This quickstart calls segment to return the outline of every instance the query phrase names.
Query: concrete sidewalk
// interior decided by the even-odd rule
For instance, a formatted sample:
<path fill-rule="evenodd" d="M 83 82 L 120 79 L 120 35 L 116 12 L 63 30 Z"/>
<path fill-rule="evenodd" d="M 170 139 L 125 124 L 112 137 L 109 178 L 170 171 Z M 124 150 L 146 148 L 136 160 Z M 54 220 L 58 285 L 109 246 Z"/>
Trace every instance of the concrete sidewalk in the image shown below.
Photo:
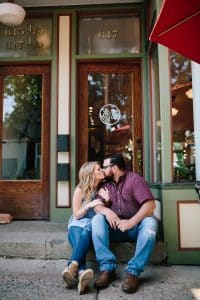
<path fill-rule="evenodd" d="M 78 295 L 77 289 L 66 289 L 65 284 L 62 278 L 61 274 L 66 262 L 65 260 L 24 259 L 10 259 L 0 258 L 0 299 L 5 300 L 67 300 L 79 299 L 94 300 L 148 300 L 200 300 L 200 268 L 196 266 L 182 266 L 148 265 L 145 270 L 141 275 L 139 289 L 135 294 L 127 294 L 122 291 L 121 287 L 124 275 L 125 264 L 119 264 L 116 272 L 117 278 L 108 288 L 98 291 L 93 288 L 92 282 L 84 295 Z M 98 270 L 94 269 L 96 276 Z M 88 267 L 91 267 L 89 262 Z"/>
<path fill-rule="evenodd" d="M 141 276 L 139 289 L 136 294 L 126 294 L 121 290 L 121 286 L 124 275 L 125 262 L 132 256 L 133 246 L 131 243 L 120 243 L 111 245 L 113 250 L 119 259 L 119 264 L 117 270 L 117 280 L 112 283 L 108 288 L 100 291 L 96 291 L 91 284 L 85 295 L 79 296 L 76 289 L 69 290 L 65 288 L 65 284 L 61 275 L 66 263 L 66 259 L 70 258 L 71 252 L 71 248 L 67 241 L 66 224 L 43 221 L 14 221 L 10 224 L 0 225 L 0 299 L 5 300 L 47 300 L 84 299 L 91 300 L 96 299 L 101 300 L 105 299 L 110 300 L 124 299 L 149 300 L 192 300 L 190 299 L 200 300 L 200 266 L 169 266 L 162 263 L 166 260 L 167 251 L 165 243 L 157 242 L 155 249 L 150 262 L 157 265 L 150 264 L 145 268 L 145 272 Z M 93 268 L 96 276 L 98 272 L 93 251 L 91 250 L 88 256 L 88 267 Z"/>
<path fill-rule="evenodd" d="M 0 225 L 0 257 L 15 258 L 55 259 L 66 259 L 70 258 L 71 252 L 71 248 L 67 240 L 67 234 L 66 230 L 67 224 L 63 223 L 54 223 L 46 221 L 13 221 L 9 224 Z M 114 243 L 110 246 L 119 259 L 120 262 L 126 262 L 132 256 L 133 250 L 133 243 Z M 161 242 L 157 242 L 154 252 L 151 258 L 151 263 L 161 263 L 166 259 L 167 251 L 165 243 Z M 88 260 L 94 261 L 95 259 L 93 251 L 90 251 L 88 255 Z"/>

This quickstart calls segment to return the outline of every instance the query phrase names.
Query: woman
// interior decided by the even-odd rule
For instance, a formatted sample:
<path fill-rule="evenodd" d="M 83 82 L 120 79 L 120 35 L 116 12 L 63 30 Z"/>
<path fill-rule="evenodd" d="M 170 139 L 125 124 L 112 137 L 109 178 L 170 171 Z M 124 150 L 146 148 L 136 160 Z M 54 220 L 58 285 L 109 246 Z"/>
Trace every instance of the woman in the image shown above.
<path fill-rule="evenodd" d="M 82 294 L 88 284 L 93 278 L 93 269 L 86 269 L 86 257 L 92 241 L 91 234 L 91 220 L 95 213 L 93 208 L 98 205 L 102 205 L 101 200 L 95 200 L 95 195 L 100 183 L 104 178 L 104 173 L 101 167 L 99 162 L 96 161 L 92 162 L 87 162 L 82 165 L 79 172 L 79 182 L 74 192 L 73 199 L 73 215 L 70 217 L 68 225 L 68 238 L 70 243 L 72 247 L 72 255 L 67 267 L 63 270 L 63 277 L 67 284 L 67 288 L 72 288 L 78 278 L 78 290 L 79 294 Z"/>

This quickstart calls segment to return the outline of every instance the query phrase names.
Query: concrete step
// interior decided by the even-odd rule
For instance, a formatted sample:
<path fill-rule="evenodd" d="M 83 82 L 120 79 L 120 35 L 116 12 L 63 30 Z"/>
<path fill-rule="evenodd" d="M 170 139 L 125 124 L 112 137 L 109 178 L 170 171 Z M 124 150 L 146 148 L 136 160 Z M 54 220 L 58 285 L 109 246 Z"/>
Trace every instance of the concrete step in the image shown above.
<path fill-rule="evenodd" d="M 31 259 L 29 258 L 44 259 L 69 259 L 71 254 L 71 247 L 67 240 L 67 230 L 66 232 L 67 224 L 65 223 L 54 223 L 46 221 L 13 221 L 9 224 L 0 225 L 0 257 L 17 258 L 24 258 Z M 132 243 L 112 243 L 111 248 L 120 262 L 127 262 L 132 257 L 134 244 Z M 150 261 L 151 263 L 158 264 L 164 261 L 167 256 L 167 248 L 165 242 L 157 242 L 157 243 Z M 88 254 L 88 261 L 94 261 L 95 259 L 94 251 L 91 249 Z"/>

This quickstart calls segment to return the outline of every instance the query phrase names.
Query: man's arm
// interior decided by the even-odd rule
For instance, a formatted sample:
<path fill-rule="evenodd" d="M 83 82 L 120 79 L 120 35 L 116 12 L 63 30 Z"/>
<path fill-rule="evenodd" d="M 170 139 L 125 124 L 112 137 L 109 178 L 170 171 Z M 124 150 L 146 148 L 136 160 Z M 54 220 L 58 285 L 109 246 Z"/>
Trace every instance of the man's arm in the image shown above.
<path fill-rule="evenodd" d="M 134 216 L 127 220 L 123 219 L 124 220 L 118 220 L 116 224 L 118 229 L 119 229 L 123 232 L 126 230 L 133 228 L 136 225 L 141 222 L 144 218 L 149 216 L 152 215 L 155 208 L 156 207 L 154 199 L 150 199 L 143 204 L 138 211 Z"/>

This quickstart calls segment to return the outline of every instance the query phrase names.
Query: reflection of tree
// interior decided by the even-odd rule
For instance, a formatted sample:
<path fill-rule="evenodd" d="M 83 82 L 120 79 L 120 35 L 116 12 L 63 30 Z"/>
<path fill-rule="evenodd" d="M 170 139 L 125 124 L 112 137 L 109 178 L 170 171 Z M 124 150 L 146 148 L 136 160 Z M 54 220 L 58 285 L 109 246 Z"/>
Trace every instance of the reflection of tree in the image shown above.
<path fill-rule="evenodd" d="M 16 179 L 35 179 L 40 177 L 40 163 L 37 162 L 38 158 L 38 154 L 36 150 L 41 141 L 41 115 L 42 93 L 42 75 L 19 75 L 15 76 L 8 76 L 5 78 L 4 91 L 4 112 L 3 137 L 5 141 L 5 152 L 12 144 L 13 146 L 12 152 L 15 158 L 15 149 L 18 154 L 18 172 L 16 175 Z M 7 105 L 10 103 L 13 104 L 11 108 Z M 18 145 L 21 144 L 21 147 Z"/>
<path fill-rule="evenodd" d="M 104 86 L 103 82 L 104 78 L 104 74 L 94 73 L 92 74 L 90 74 L 88 78 L 89 86 L 88 84 L 89 92 L 89 101 L 91 98 L 91 100 L 95 99 L 95 101 L 101 100 L 104 95 Z"/>
<path fill-rule="evenodd" d="M 122 125 L 127 123 L 127 111 L 129 111 L 129 103 L 128 99 L 129 97 L 127 87 L 130 83 L 130 74 L 116 73 L 118 74 L 112 73 L 92 73 L 88 76 L 89 102 L 89 106 L 93 107 L 93 116 L 92 120 L 96 121 L 96 125 L 102 125 L 99 119 L 99 109 L 106 104 L 114 104 L 120 109 L 121 113 L 121 119 Z M 90 123 L 90 118 L 89 121 L 89 127 L 94 127 Z"/>
<path fill-rule="evenodd" d="M 109 74 L 109 83 L 106 84 L 106 79 L 108 78 L 104 75 L 106 74 L 92 73 L 94 74 L 90 74 L 88 78 L 89 84 L 88 89 L 89 87 L 89 99 L 93 100 L 94 98 L 96 101 L 100 100 L 104 100 L 105 95 L 105 91 L 108 90 L 108 95 L 110 102 L 115 101 L 119 102 L 120 105 L 125 105 L 128 97 L 126 92 L 128 91 L 124 90 L 126 81 L 129 81 L 129 76 L 124 76 L 124 74 Z"/>
<path fill-rule="evenodd" d="M 16 133 L 19 139 L 26 137 L 33 139 L 40 137 L 41 109 L 42 85 L 41 75 L 26 75 L 24 76 L 9 76 L 5 78 L 5 89 L 4 93 L 5 101 L 9 96 L 14 100 L 13 103 L 12 112 L 6 112 L 4 116 L 4 128 L 12 128 Z"/>
<path fill-rule="evenodd" d="M 185 83 L 189 81 L 191 81 L 191 67 L 190 60 L 177 53 L 173 51 L 170 51 L 171 67 L 171 82 L 172 86 L 177 85 L 175 84 Z"/>

